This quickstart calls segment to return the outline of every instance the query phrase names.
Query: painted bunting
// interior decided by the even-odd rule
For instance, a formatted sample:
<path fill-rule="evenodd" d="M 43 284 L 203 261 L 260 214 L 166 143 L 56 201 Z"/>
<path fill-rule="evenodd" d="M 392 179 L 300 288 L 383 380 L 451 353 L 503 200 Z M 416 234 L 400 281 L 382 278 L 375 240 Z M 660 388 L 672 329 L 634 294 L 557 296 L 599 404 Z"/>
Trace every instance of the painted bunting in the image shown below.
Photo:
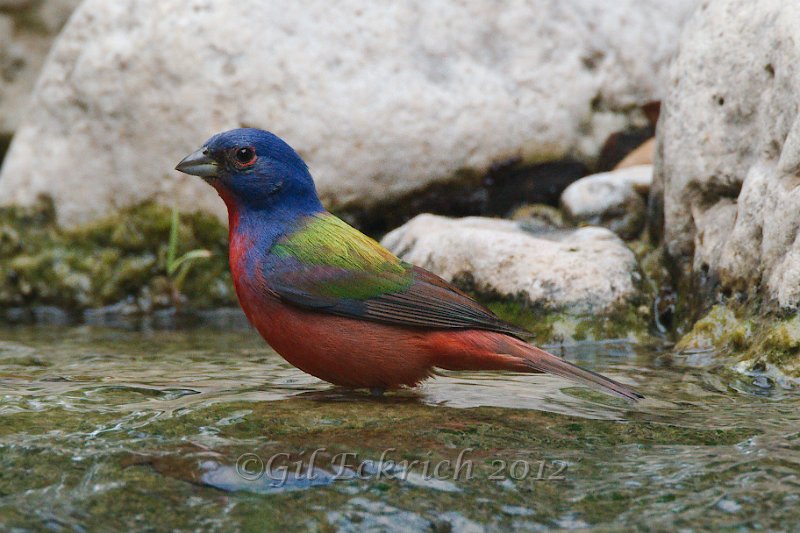
<path fill-rule="evenodd" d="M 429 376 L 435 368 L 454 370 L 504 370 L 539 373 L 546 372 L 577 381 L 631 401 L 642 397 L 639 393 L 622 384 L 572 364 L 521 340 L 530 333 L 502 320 L 454 286 L 425 269 L 404 262 L 381 245 L 325 210 L 319 199 L 308 166 L 290 146 L 272 133 L 256 129 L 238 129 L 214 135 L 197 151 L 184 158 L 175 168 L 183 173 L 199 176 L 215 188 L 227 207 L 229 216 L 229 260 L 238 299 L 250 322 L 279 354 L 299 369 L 336 385 L 378 391 L 417 384 Z"/>

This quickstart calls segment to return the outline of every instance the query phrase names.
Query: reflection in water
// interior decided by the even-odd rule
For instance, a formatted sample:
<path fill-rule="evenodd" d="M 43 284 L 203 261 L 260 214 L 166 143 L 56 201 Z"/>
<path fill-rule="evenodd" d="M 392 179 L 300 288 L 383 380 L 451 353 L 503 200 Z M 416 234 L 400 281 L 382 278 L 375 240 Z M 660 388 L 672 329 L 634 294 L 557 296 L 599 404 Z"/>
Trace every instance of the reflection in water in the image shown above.
<path fill-rule="evenodd" d="M 250 331 L 129 331 L 84 327 L 7 329 L 0 336 L 0 453 L 5 475 L 0 476 L 0 527 L 75 529 L 100 524 L 134 528 L 150 519 L 140 508 L 173 509 L 163 521 L 165 528 L 227 530 L 263 520 L 267 508 L 276 521 L 311 527 L 326 523 L 343 530 L 452 528 L 535 529 L 545 527 L 577 528 L 635 523 L 667 528 L 689 525 L 771 527 L 789 524 L 800 516 L 795 510 L 800 490 L 800 395 L 780 380 L 688 365 L 661 346 L 635 346 L 625 341 L 585 343 L 562 349 L 566 358 L 638 387 L 648 398 L 635 406 L 549 376 L 487 373 L 442 373 L 416 390 L 395 392 L 381 398 L 332 387 L 289 366 Z M 442 440 L 476 447 L 478 465 L 491 466 L 494 451 L 510 463 L 556 458 L 570 465 L 566 482 L 526 486 L 509 479 L 475 482 L 427 475 L 408 461 L 426 458 L 426 445 L 437 449 L 430 457 L 449 459 L 447 448 L 435 448 Z M 262 460 L 285 450 L 300 458 L 279 484 L 269 474 L 250 479 L 236 460 L 251 452 Z M 370 456 L 363 465 L 364 476 L 338 479 L 329 460 L 352 445 Z M 386 466 L 374 463 L 386 441 L 399 450 L 387 477 L 379 475 Z M 328 468 L 308 469 L 309 447 L 322 443 Z M 508 445 L 493 440 L 492 431 L 508 431 Z M 289 503 L 288 493 L 308 495 Z"/>

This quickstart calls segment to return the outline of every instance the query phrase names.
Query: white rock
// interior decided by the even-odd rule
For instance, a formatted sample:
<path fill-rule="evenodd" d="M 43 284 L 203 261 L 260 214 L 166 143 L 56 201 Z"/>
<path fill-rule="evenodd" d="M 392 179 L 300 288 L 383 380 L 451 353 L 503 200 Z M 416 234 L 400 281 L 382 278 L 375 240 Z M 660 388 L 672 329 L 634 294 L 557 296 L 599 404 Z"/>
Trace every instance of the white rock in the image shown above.
<path fill-rule="evenodd" d="M 646 215 L 646 205 L 644 199 L 648 193 L 652 182 L 653 170 L 652 165 L 639 165 L 587 176 L 571 184 L 563 192 L 560 201 L 567 218 L 575 222 L 601 225 L 610 229 L 622 237 L 628 239 L 637 237 L 643 231 Z"/>
<path fill-rule="evenodd" d="M 25 117 L 34 84 L 47 54 L 54 39 L 80 0 L 0 0 L 0 136 L 10 136 L 20 125 Z"/>
<path fill-rule="evenodd" d="M 30 203 L 42 191 L 54 196 L 60 222 L 73 225 L 100 216 L 115 208 L 151 198 L 190 209 L 201 208 L 222 214 L 222 204 L 202 182 L 171 171 L 176 162 L 214 132 L 243 125 L 263 127 L 283 137 L 309 161 L 324 200 L 332 207 L 372 205 L 451 177 L 460 169 L 485 170 L 494 162 L 521 155 L 526 160 L 553 160 L 565 155 L 594 156 L 607 134 L 633 120 L 636 104 L 659 98 L 681 26 L 696 0 L 577 0 L 569 2 L 558 0 L 439 0 L 378 3 L 365 0 L 274 2 L 251 0 L 85 0 L 63 32 L 38 83 L 30 115 L 14 140 L 0 179 L 0 203 Z"/>
<path fill-rule="evenodd" d="M 385 236 L 381 243 L 407 261 L 430 270 L 449 281 L 468 281 L 480 292 L 508 297 L 519 297 L 535 306 L 578 313 L 592 313 L 607 314 L 621 309 L 637 297 L 640 277 L 635 256 L 616 235 L 604 228 L 589 227 L 573 230 L 533 235 L 522 231 L 514 221 L 475 217 L 453 219 L 423 213 Z"/>
<path fill-rule="evenodd" d="M 716 0 L 704 3 L 686 29 L 673 70 L 669 95 L 664 103 L 658 129 L 658 144 L 653 198 L 656 216 L 663 204 L 663 233 L 669 254 L 698 274 L 707 273 L 712 280 L 720 280 L 722 290 L 747 291 L 758 286 L 769 302 L 785 309 L 797 309 L 800 302 L 800 179 L 800 40 L 796 39 L 800 21 L 800 3 L 777 0 Z"/>

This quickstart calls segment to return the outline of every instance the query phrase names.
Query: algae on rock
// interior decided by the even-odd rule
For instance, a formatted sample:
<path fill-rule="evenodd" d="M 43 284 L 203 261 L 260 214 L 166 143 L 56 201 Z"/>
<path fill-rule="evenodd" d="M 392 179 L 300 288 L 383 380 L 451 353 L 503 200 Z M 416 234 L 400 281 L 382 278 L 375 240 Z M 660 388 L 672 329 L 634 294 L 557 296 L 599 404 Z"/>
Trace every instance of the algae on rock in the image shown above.
<path fill-rule="evenodd" d="M 752 306 L 729 304 L 717 304 L 703 318 L 696 322 L 691 331 L 682 338 L 676 346 L 676 351 L 687 355 L 696 362 L 709 359 L 724 362 L 739 372 L 773 374 L 779 378 L 800 378 L 800 314 L 782 318 L 769 313 L 757 314 Z"/>
<path fill-rule="evenodd" d="M 34 206 L 0 208 L 0 308 L 28 308 L 45 305 L 51 305 L 74 311 L 129 301 L 142 311 L 174 305 L 172 286 L 166 271 L 166 261 L 171 219 L 170 209 L 151 203 L 145 203 L 123 210 L 119 214 L 76 229 L 61 229 L 56 224 L 55 211 L 51 202 L 44 197 Z M 227 230 L 213 216 L 199 212 L 182 216 L 178 231 L 180 249 L 206 248 L 212 252 L 212 257 L 192 269 L 182 286 L 182 296 L 190 306 L 202 308 L 235 304 L 227 263 Z"/>
<path fill-rule="evenodd" d="M 565 311 L 555 312 L 533 308 L 517 301 L 493 299 L 487 300 L 483 299 L 486 306 L 501 318 L 526 329 L 533 334 L 533 339 L 538 343 L 569 343 L 577 341 L 596 340 L 613 338 L 620 339 L 624 338 L 642 340 L 646 339 L 649 334 L 650 318 L 650 311 L 647 305 L 632 306 L 626 311 L 621 311 L 609 316 L 601 316 L 590 314 L 576 314 Z"/>

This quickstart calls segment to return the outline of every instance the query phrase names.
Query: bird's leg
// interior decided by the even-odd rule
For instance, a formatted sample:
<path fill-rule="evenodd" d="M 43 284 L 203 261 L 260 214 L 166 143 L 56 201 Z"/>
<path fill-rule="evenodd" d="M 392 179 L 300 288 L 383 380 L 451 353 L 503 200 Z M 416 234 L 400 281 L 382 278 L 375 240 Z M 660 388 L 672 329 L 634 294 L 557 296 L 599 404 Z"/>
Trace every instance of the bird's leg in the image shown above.
<path fill-rule="evenodd" d="M 373 397 L 382 397 L 386 390 L 386 388 L 378 387 L 372 387 L 371 389 L 370 387 L 370 392 Z"/>

